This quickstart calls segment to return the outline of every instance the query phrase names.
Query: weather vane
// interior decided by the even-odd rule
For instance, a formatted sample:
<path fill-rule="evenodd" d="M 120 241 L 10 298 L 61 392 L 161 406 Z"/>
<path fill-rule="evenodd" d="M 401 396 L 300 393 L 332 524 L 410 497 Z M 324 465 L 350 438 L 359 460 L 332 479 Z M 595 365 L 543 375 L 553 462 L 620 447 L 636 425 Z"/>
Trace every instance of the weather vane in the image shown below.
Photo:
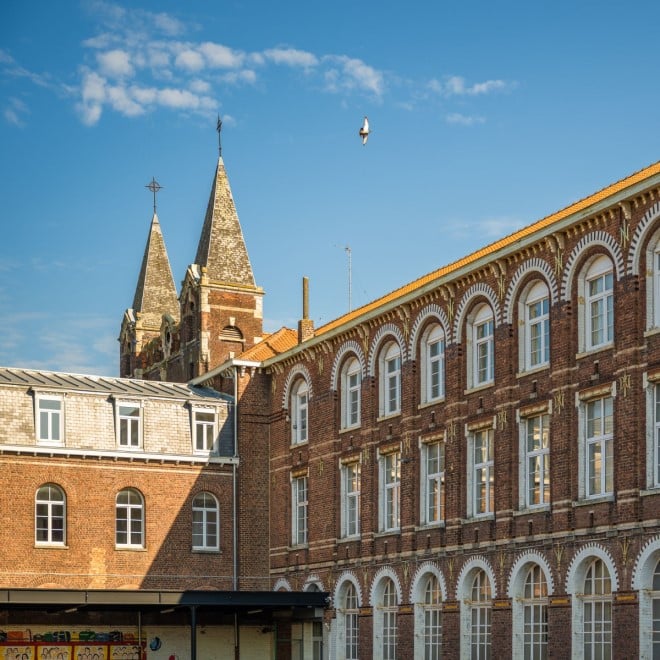
<path fill-rule="evenodd" d="M 154 215 L 156 212 L 156 196 L 158 192 L 163 188 L 155 179 L 155 177 L 152 177 L 152 181 L 146 186 L 153 194 L 153 203 Z"/>
<path fill-rule="evenodd" d="M 219 156 L 222 156 L 221 135 L 222 123 L 222 121 L 219 115 L 218 114 L 216 130 L 218 131 Z"/>

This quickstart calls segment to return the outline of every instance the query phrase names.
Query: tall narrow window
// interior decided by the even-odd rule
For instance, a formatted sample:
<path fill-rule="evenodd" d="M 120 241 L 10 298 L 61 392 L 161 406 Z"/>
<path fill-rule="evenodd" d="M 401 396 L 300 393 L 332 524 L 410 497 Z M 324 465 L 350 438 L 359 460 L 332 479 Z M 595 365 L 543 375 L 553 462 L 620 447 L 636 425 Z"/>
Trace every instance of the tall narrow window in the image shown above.
<path fill-rule="evenodd" d="M 586 496 L 597 496 L 613 493 L 613 399 L 608 397 L 587 402 L 586 407 Z"/>
<path fill-rule="evenodd" d="M 308 481 L 306 476 L 292 478 L 292 543 L 295 545 L 303 545 L 307 543 L 308 537 Z"/>
<path fill-rule="evenodd" d="M 476 387 L 490 383 L 494 380 L 494 322 L 492 310 L 488 305 L 481 305 L 477 310 L 471 322 L 472 344 L 471 360 L 472 364 L 472 386 Z"/>
<path fill-rule="evenodd" d="M 391 531 L 398 530 L 400 526 L 400 452 L 394 452 L 380 457 L 380 462 L 381 491 L 380 498 L 381 522 L 380 527 L 381 531 Z"/>
<path fill-rule="evenodd" d="M 430 575 L 427 580 L 424 592 L 424 660 L 437 660 L 441 659 L 442 637 L 441 614 L 441 593 L 439 579 L 434 575 Z"/>
<path fill-rule="evenodd" d="M 613 278 L 612 265 L 609 259 L 605 257 L 600 257 L 592 263 L 586 275 L 585 292 L 585 312 L 586 346 L 587 350 L 598 348 L 612 342 L 614 330 L 613 303 Z"/>
<path fill-rule="evenodd" d="M 653 460 L 654 468 L 654 480 L 653 485 L 657 487 L 660 486 L 660 384 L 656 384 L 654 387 L 654 441 L 653 452 L 654 456 Z"/>
<path fill-rule="evenodd" d="M 143 499 L 140 493 L 134 489 L 129 488 L 121 491 L 117 494 L 116 501 L 116 546 L 128 548 L 140 548 L 144 547 L 144 504 Z"/>
<path fill-rule="evenodd" d="M 612 657 L 612 603 L 611 582 L 608 569 L 601 559 L 594 559 L 587 570 L 584 585 L 583 608 L 583 648 L 585 660 L 596 660 Z"/>
<path fill-rule="evenodd" d="M 422 354 L 422 386 L 421 390 L 423 402 L 427 403 L 444 398 L 445 392 L 445 346 L 444 333 L 441 326 L 435 324 L 423 335 L 421 348 Z"/>
<path fill-rule="evenodd" d="M 216 433 L 215 431 L 216 417 L 214 412 L 210 410 L 193 410 L 194 425 L 195 451 L 200 452 L 213 452 L 216 448 Z"/>
<path fill-rule="evenodd" d="M 360 499 L 360 464 L 356 462 L 342 466 L 341 478 L 342 482 L 342 537 L 350 537 L 359 535 Z"/>
<path fill-rule="evenodd" d="M 346 363 L 342 372 L 342 428 L 351 428 L 360 424 L 361 392 L 361 370 L 359 361 L 355 357 Z"/>
<path fill-rule="evenodd" d="M 653 658 L 660 658 L 660 561 L 656 563 L 653 575 L 652 586 L 652 599 L 651 603 L 652 609 L 652 644 Z"/>
<path fill-rule="evenodd" d="M 422 522 L 426 524 L 439 523 L 445 519 L 445 445 L 443 441 L 422 444 L 422 498 L 423 503 L 422 514 Z"/>
<path fill-rule="evenodd" d="M 63 402 L 62 397 L 38 395 L 36 400 L 37 406 L 37 438 L 40 443 L 58 445 L 62 444 L 63 438 Z"/>
<path fill-rule="evenodd" d="M 523 658 L 545 660 L 547 656 L 547 637 L 548 625 L 547 621 L 548 597 L 547 583 L 540 566 L 534 564 L 529 568 L 524 586 L 522 609 L 523 613 Z"/>
<path fill-rule="evenodd" d="M 656 245 L 656 246 L 652 256 L 653 260 L 653 277 L 652 281 L 653 293 L 653 306 L 652 319 L 647 319 L 647 328 L 656 327 L 660 327 L 660 243 Z"/>
<path fill-rule="evenodd" d="M 493 429 L 476 430 L 472 435 L 472 468 L 471 479 L 472 491 L 471 495 L 472 501 L 472 514 L 476 516 L 494 512 L 494 452 Z"/>
<path fill-rule="evenodd" d="M 382 604 L 383 615 L 382 622 L 382 654 L 383 660 L 396 660 L 397 640 L 397 614 L 398 606 L 396 589 L 392 580 L 388 578 L 384 586 Z"/>
<path fill-rule="evenodd" d="M 119 402 L 117 407 L 118 411 L 118 443 L 120 448 L 136 448 L 140 446 L 141 430 L 141 408 L 139 403 Z"/>
<path fill-rule="evenodd" d="M 198 550 L 215 551 L 219 549 L 218 535 L 219 525 L 218 501 L 211 493 L 203 492 L 195 496 L 192 503 L 192 546 L 194 550 Z"/>
<path fill-rule="evenodd" d="M 385 416 L 399 413 L 401 409 L 401 352 L 399 346 L 392 341 L 384 350 L 379 361 L 380 395 L 380 403 L 381 415 Z"/>
<path fill-rule="evenodd" d="M 491 640 L 491 589 L 488 577 L 483 570 L 478 570 L 474 577 L 468 602 L 470 618 L 470 659 L 475 660 L 485 660 L 492 657 Z"/>
<path fill-rule="evenodd" d="M 304 379 L 299 379 L 295 385 L 291 397 L 292 419 L 292 444 L 298 444 L 308 442 L 308 397 L 309 389 L 307 384 Z"/>
<path fill-rule="evenodd" d="M 525 450 L 526 506 L 531 507 L 549 504 L 550 500 L 550 470 L 549 447 L 549 416 L 545 414 L 524 419 L 525 437 Z"/>
<path fill-rule="evenodd" d="M 63 491 L 57 486 L 53 484 L 47 484 L 42 486 L 37 490 L 35 500 L 35 540 L 36 544 L 65 545 L 66 499 Z"/>
<path fill-rule="evenodd" d="M 344 650 L 346 660 L 359 660 L 359 632 L 358 619 L 359 609 L 357 593 L 354 585 L 349 582 L 346 587 L 343 614 L 345 639 Z"/>
<path fill-rule="evenodd" d="M 542 282 L 537 282 L 529 291 L 525 300 L 524 311 L 525 357 L 525 368 L 532 369 L 548 364 L 549 360 L 550 344 L 549 300 L 547 286 Z"/>

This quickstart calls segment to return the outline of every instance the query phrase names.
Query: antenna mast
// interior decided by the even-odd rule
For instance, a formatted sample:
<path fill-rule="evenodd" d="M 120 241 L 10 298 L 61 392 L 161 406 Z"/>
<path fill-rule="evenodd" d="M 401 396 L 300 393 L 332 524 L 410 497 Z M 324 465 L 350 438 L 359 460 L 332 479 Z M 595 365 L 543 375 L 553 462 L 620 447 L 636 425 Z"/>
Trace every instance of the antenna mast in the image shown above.
<path fill-rule="evenodd" d="M 344 249 L 347 254 L 348 258 L 348 312 L 352 311 L 352 251 L 349 245 L 346 245 Z"/>

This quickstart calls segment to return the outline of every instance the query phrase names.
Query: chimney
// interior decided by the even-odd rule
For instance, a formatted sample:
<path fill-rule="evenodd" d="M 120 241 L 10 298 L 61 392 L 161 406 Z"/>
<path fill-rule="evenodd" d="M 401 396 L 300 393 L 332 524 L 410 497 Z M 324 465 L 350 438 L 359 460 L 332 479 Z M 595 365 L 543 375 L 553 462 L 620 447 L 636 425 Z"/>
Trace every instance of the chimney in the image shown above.
<path fill-rule="evenodd" d="M 313 321 L 309 317 L 309 283 L 307 277 L 303 277 L 303 313 L 302 318 L 298 323 L 298 344 L 314 337 L 314 328 Z"/>

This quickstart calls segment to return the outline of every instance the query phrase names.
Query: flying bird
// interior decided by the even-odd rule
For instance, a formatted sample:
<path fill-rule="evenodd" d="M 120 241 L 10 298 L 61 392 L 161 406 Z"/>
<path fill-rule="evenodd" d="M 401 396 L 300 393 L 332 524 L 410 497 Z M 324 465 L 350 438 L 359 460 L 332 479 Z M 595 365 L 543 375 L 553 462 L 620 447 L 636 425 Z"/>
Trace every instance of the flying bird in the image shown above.
<path fill-rule="evenodd" d="M 365 115 L 363 124 L 359 131 L 359 134 L 362 139 L 363 145 L 366 145 L 368 137 L 370 132 L 368 119 Z"/>

